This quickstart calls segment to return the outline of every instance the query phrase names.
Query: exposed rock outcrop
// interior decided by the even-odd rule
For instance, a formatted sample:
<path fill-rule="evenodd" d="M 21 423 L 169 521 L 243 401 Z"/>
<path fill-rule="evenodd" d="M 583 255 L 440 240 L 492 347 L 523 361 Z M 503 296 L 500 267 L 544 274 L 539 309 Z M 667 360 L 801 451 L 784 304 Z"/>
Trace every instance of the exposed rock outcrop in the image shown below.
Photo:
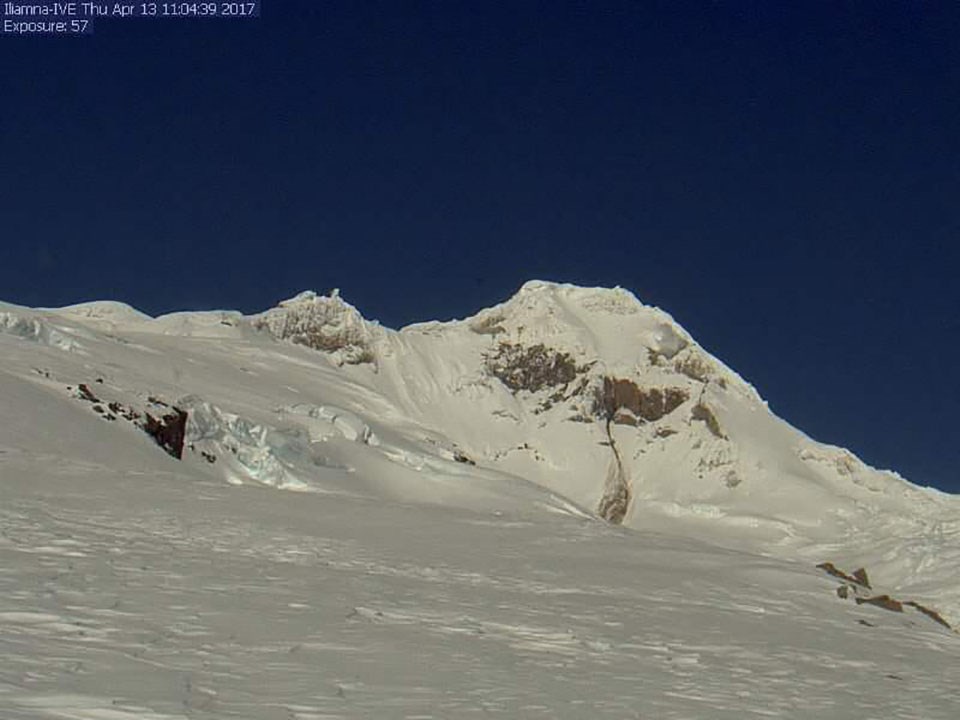
<path fill-rule="evenodd" d="M 894 612 L 903 613 L 905 607 L 911 607 L 947 629 L 953 630 L 952 626 L 936 611 L 912 600 L 902 601 L 892 597 L 888 594 L 881 594 L 864 596 L 865 591 L 872 589 L 869 578 L 865 569 L 860 568 L 849 574 L 839 569 L 831 561 L 817 564 L 817 568 L 842 581 L 836 590 L 837 596 L 842 599 L 853 599 L 857 605 L 873 605 Z M 864 624 L 870 624 L 860 621 Z"/>
<path fill-rule="evenodd" d="M 356 309 L 341 299 L 335 290 L 328 298 L 309 291 L 281 303 L 277 307 L 253 317 L 251 322 L 254 328 L 267 332 L 277 339 L 308 347 L 328 354 L 338 365 L 372 363 L 376 360 L 373 348 L 376 325 L 367 322 Z"/>
<path fill-rule="evenodd" d="M 727 439 L 714 412 L 706 404 L 701 401 L 692 408 L 691 415 L 692 420 L 704 422 L 712 434 L 719 439 Z"/>
<path fill-rule="evenodd" d="M 824 570 L 827 574 L 852 584 L 860 586 L 867 589 L 871 588 L 867 573 L 865 568 L 859 568 L 850 575 L 837 568 L 832 562 L 825 562 L 817 565 L 816 568 Z"/>
<path fill-rule="evenodd" d="M 505 317 L 502 313 L 494 312 L 482 313 L 472 320 L 469 325 L 470 330 L 478 334 L 485 335 L 494 335 L 502 333 L 506 331 L 504 325 Z"/>
<path fill-rule="evenodd" d="M 179 460 L 183 457 L 184 443 L 188 413 L 175 407 L 172 412 L 156 418 L 147 412 L 142 428 L 149 435 L 171 456 Z"/>
<path fill-rule="evenodd" d="M 689 399 L 689 395 L 683 388 L 675 387 L 642 387 L 632 380 L 604 376 L 602 385 L 596 393 L 594 404 L 594 414 L 617 424 L 636 424 L 625 419 L 631 416 L 638 421 L 654 422 L 661 419 L 673 411 Z"/>
<path fill-rule="evenodd" d="M 855 601 L 857 605 L 866 604 L 874 605 L 894 612 L 903 612 L 903 603 L 893 598 L 886 594 L 864 598 L 856 597 Z"/>
<path fill-rule="evenodd" d="M 903 604 L 914 608 L 934 621 L 948 629 L 952 629 L 952 627 L 938 612 L 931 609 L 914 601 L 905 601 Z"/>
<path fill-rule="evenodd" d="M 75 393 L 77 399 L 92 404 L 92 410 L 104 420 L 115 421 L 119 418 L 126 420 L 146 433 L 168 454 L 178 460 L 182 460 L 186 434 L 187 412 L 151 396 L 147 402 L 152 406 L 170 409 L 156 418 L 148 412 L 142 412 L 117 401 L 104 401 L 93 392 L 88 384 L 80 383 L 74 392 L 70 385 L 67 389 Z M 96 382 L 103 385 L 103 380 L 99 377 Z"/>
<path fill-rule="evenodd" d="M 578 368 L 572 357 L 567 353 L 558 351 L 541 344 L 529 346 L 513 343 L 502 342 L 498 344 L 493 352 L 485 356 L 485 367 L 488 372 L 499 380 L 514 393 L 521 391 L 537 392 L 543 389 L 563 386 L 572 382 L 583 368 Z"/>
<path fill-rule="evenodd" d="M 714 366 L 704 354 L 696 350 L 691 348 L 678 355 L 673 361 L 673 366 L 675 370 L 689 378 L 702 383 L 708 381 L 714 373 Z"/>

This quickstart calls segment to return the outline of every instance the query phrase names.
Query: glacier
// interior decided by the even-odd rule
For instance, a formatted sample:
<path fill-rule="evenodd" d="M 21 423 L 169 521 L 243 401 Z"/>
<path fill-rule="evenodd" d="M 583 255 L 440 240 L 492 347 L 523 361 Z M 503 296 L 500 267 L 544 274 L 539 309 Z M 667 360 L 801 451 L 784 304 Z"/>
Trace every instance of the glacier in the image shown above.
<path fill-rule="evenodd" d="M 304 292 L 261 313 L 187 312 L 153 318 L 115 301 L 39 310 L 0 303 L 0 518 L 0 657 L 0 715 L 6 718 L 104 718 L 559 717 L 741 718 L 747 716 L 953 718 L 958 708 L 960 595 L 960 498 L 913 485 L 894 472 L 871 468 L 846 449 L 817 442 L 775 415 L 749 382 L 703 348 L 666 311 L 645 305 L 629 291 L 530 281 L 510 299 L 462 320 L 419 323 L 394 331 L 366 318 L 338 294 Z M 166 407 L 186 413 L 181 461 L 156 446 L 136 419 Z M 869 587 L 842 578 L 866 567 Z M 823 562 L 847 572 L 824 573 Z"/>

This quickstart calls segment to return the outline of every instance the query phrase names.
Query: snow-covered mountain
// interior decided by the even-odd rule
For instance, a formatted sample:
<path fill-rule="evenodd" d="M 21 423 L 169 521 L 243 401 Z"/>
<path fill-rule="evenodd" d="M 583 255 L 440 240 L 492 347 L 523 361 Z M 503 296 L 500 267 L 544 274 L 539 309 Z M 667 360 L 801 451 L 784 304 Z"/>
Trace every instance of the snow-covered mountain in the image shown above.
<path fill-rule="evenodd" d="M 397 517 L 437 524 L 436 542 L 458 550 L 426 552 L 439 563 L 469 564 L 457 537 L 490 523 L 493 536 L 473 537 L 477 552 L 499 553 L 497 533 L 529 543 L 557 542 L 580 570 L 563 582 L 606 581 L 631 568 L 639 574 L 618 591 L 655 603 L 668 596 L 703 622 L 713 622 L 689 595 L 668 590 L 674 580 L 709 595 L 730 580 L 731 607 L 752 607 L 754 615 L 772 611 L 772 595 L 744 604 L 748 586 L 802 593 L 804 600 L 790 611 L 818 625 L 812 611 L 848 642 L 879 623 L 889 630 L 886 652 L 913 642 L 935 655 L 941 683 L 960 679 L 941 666 L 959 650 L 949 626 L 960 621 L 960 498 L 913 485 L 893 472 L 871 469 L 848 451 L 816 442 L 772 413 L 751 385 L 703 348 L 664 311 L 643 305 L 627 290 L 588 288 L 533 281 L 505 302 L 464 320 L 415 324 L 395 332 L 365 318 L 335 292 L 326 297 L 308 291 L 255 316 L 226 311 L 182 313 L 153 318 L 117 302 L 95 302 L 49 311 L 0 304 L 0 401 L 5 419 L 0 431 L 0 511 L 8 516 L 0 549 L 8 554 L 44 531 L 43 508 L 49 506 L 51 527 L 70 524 L 55 510 L 85 482 L 102 495 L 104 523 L 126 538 L 144 532 L 121 517 L 132 495 L 159 493 L 197 526 L 206 523 L 188 500 L 169 498 L 170 485 L 233 505 L 241 495 L 264 505 L 274 531 L 281 508 L 302 533 L 308 506 L 320 521 L 339 526 L 329 513 L 351 516 L 350 543 L 363 542 L 366 515 L 377 538 L 386 526 L 409 540 Z M 443 635 L 517 626 L 493 615 L 459 630 L 438 608 L 387 612 L 356 606 L 350 621 L 423 625 Z M 0 706 L 19 709 L 8 717 L 106 718 L 108 710 L 64 710 L 71 702 L 40 706 L 0 677 Z M 25 639 L 42 637 L 24 599 L 0 606 L 0 618 L 31 631 L 0 638 L 9 650 Z M 689 697 L 654 717 L 739 717 L 752 702 L 747 688 L 721 712 L 697 714 Z M 197 540 L 215 558 L 218 532 L 227 532 L 224 551 L 253 551 L 215 522 Z M 899 717 L 944 717 L 951 700 L 924 686 L 929 701 L 913 716 L 908 704 Z M 537 638 L 568 660 L 592 645 L 566 640 Z M 530 550 L 546 564 L 536 572 L 569 573 L 552 551 Z M 663 593 L 646 596 L 630 583 L 655 578 Z M 46 539 L 44 545 L 59 563 L 73 546 Z M 333 717 L 339 714 L 291 710 L 284 717 Z M 285 543 L 276 536 L 266 543 L 274 556 Z M 302 492 L 264 494 L 259 485 Z M 558 713 L 543 716 L 593 717 L 604 713 Z M 167 529 L 150 531 L 179 548 Z M 677 575 L 665 573 L 669 557 L 678 563 Z M 554 584 L 541 594 L 568 592 Z M 111 511 L 112 495 L 127 498 Z M 200 553 L 183 561 L 202 564 Z"/>

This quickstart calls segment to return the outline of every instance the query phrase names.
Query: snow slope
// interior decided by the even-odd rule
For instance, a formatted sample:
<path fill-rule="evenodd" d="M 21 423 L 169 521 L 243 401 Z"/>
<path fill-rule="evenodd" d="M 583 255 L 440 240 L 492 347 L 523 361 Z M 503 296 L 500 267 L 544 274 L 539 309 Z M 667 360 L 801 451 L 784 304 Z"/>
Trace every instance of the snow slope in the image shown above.
<path fill-rule="evenodd" d="M 0 657 L 0 717 L 135 718 L 140 717 L 574 717 L 955 717 L 959 638 L 912 605 L 884 609 L 862 601 L 887 594 L 960 622 L 960 500 L 913 485 L 893 473 L 871 469 L 847 451 L 817 443 L 772 414 L 749 384 L 698 345 L 666 312 L 642 304 L 627 291 L 530 282 L 511 299 L 465 320 L 389 330 L 365 319 L 341 297 L 304 293 L 252 318 L 233 312 L 179 313 L 154 319 L 116 302 L 40 311 L 0 303 L 0 519 Z M 185 412 L 183 459 L 158 447 L 144 430 L 175 440 L 177 410 Z M 829 561 L 848 573 L 866 566 L 873 588 L 838 580 L 813 566 Z"/>

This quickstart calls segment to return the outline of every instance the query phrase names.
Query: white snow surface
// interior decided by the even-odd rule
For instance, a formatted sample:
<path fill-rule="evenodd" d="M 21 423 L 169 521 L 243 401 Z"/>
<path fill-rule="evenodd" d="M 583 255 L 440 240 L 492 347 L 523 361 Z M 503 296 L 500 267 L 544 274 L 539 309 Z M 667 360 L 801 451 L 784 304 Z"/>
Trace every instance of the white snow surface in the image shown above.
<path fill-rule="evenodd" d="M 818 443 L 772 414 L 752 386 L 702 348 L 664 311 L 643 305 L 630 292 L 532 281 L 509 300 L 461 321 L 420 323 L 395 332 L 369 321 L 337 295 L 304 293 L 254 317 L 226 311 L 175 314 L 154 319 L 118 302 L 87 303 L 56 311 L 0 306 L 0 717 L 105 720 L 192 718 L 744 718 L 956 718 L 960 637 L 911 607 L 899 613 L 837 597 L 838 582 L 813 566 L 828 560 L 847 572 L 865 566 L 876 594 L 917 602 L 960 624 L 960 500 L 869 467 L 847 450 Z M 183 460 L 174 459 L 120 414 L 126 407 L 161 416 L 171 405 L 188 412 Z M 555 371 L 544 384 L 512 389 L 493 371 L 505 348 L 541 349 Z M 632 383 L 645 398 L 676 397 L 674 405 L 621 409 L 609 424 L 597 409 L 606 379 Z M 622 478 L 629 500 L 619 527 L 596 516 L 613 478 Z M 97 396 L 95 404 L 79 399 L 81 383 Z"/>

